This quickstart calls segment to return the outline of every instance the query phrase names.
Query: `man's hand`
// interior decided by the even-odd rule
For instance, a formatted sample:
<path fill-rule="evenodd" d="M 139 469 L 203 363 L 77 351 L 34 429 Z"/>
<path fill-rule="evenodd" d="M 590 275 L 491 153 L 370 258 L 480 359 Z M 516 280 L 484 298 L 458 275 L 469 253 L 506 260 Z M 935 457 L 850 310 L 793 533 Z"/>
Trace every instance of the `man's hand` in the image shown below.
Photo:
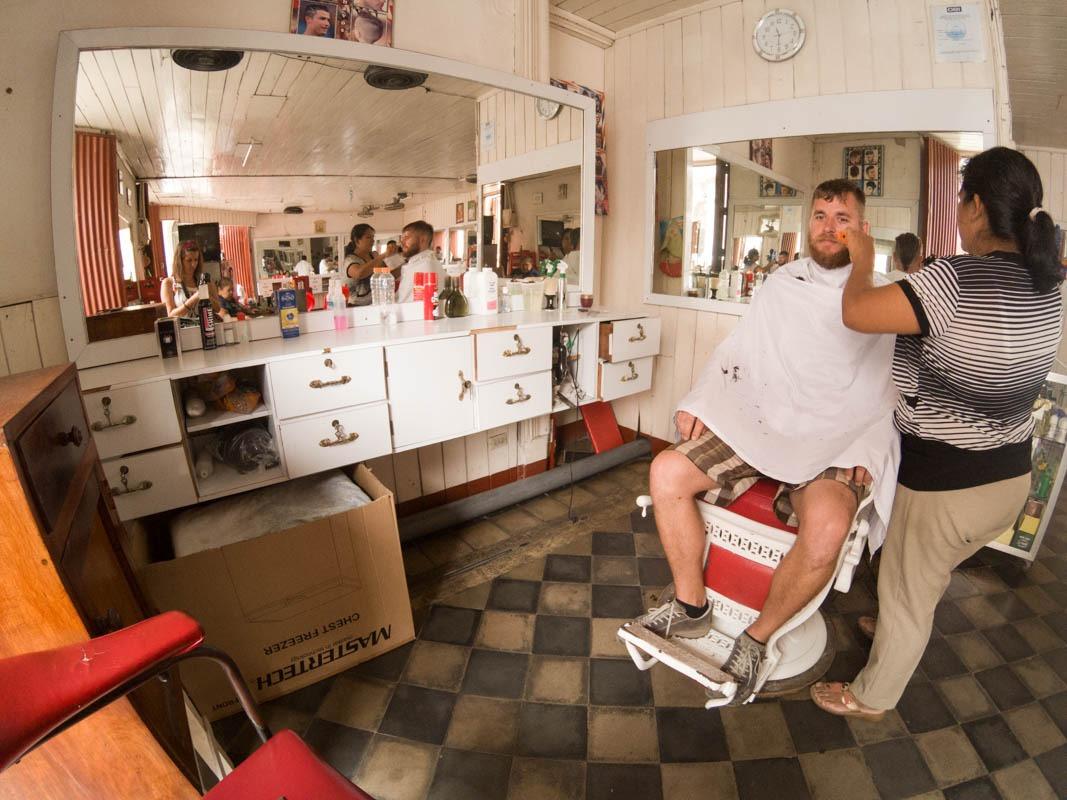
<path fill-rule="evenodd" d="M 683 439 L 692 440 L 697 438 L 705 432 L 706 427 L 700 420 L 690 413 L 681 410 L 676 413 L 675 422 L 677 430 Z"/>
<path fill-rule="evenodd" d="M 843 231 L 838 231 L 838 238 L 842 233 L 846 234 L 844 240 L 848 249 L 854 270 L 858 269 L 867 272 L 873 271 L 875 259 L 874 240 L 866 231 L 855 228 L 848 228 Z"/>
<path fill-rule="evenodd" d="M 848 470 L 849 478 L 851 482 L 859 486 L 868 486 L 873 483 L 873 479 L 869 472 L 863 467 L 857 466 Z"/>

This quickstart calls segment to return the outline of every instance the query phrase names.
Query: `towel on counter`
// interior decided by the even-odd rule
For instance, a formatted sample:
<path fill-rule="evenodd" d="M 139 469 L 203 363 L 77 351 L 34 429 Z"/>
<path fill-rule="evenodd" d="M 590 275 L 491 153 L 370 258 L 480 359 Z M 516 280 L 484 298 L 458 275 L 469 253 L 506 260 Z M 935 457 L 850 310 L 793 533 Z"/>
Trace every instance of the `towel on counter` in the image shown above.
<path fill-rule="evenodd" d="M 175 516 L 171 522 L 171 536 L 175 557 L 179 558 L 206 550 L 252 539 L 344 512 L 371 502 L 370 497 L 340 469 L 269 486 L 187 509 Z"/>
<path fill-rule="evenodd" d="M 680 402 L 679 409 L 692 413 L 735 450 L 739 457 L 771 478 L 791 484 L 809 480 L 827 468 L 863 466 L 871 473 L 876 518 L 872 520 L 869 541 L 872 554 L 882 543 L 894 496 L 899 455 L 899 438 L 892 419 L 897 396 L 891 373 L 895 336 L 863 334 L 846 329 L 841 320 L 841 293 L 852 266 L 829 270 L 818 266 L 811 258 L 804 258 L 781 267 L 765 281 L 752 305 L 727 339 L 716 348 L 691 392 Z"/>

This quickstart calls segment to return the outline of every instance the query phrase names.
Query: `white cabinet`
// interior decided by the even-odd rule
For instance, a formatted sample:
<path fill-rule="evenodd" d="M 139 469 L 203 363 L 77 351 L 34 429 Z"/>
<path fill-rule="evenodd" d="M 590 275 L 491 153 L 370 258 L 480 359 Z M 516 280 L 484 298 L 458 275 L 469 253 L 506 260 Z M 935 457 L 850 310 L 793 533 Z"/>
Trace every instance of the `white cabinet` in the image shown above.
<path fill-rule="evenodd" d="M 193 504 L 198 500 L 185 451 L 182 446 L 176 445 L 127 457 L 116 458 L 103 462 L 104 473 L 111 490 L 119 517 L 125 521 L 158 512 Z"/>
<path fill-rule="evenodd" d="M 113 390 L 109 389 L 84 393 L 83 397 L 86 413 L 99 456 L 103 459 L 179 442 L 182 436 L 170 380 L 159 381 Z"/>
<path fill-rule="evenodd" d="M 488 383 L 479 383 L 476 390 L 478 414 L 478 428 L 482 430 L 497 427 L 521 420 L 550 413 L 552 409 L 552 379 L 550 370 L 528 375 L 511 377 Z"/>
<path fill-rule="evenodd" d="M 324 414 L 281 423 L 281 444 L 284 449 L 288 477 L 293 478 L 350 464 L 384 455 L 391 451 L 388 406 L 382 402 L 351 408 L 337 410 Z"/>
<path fill-rule="evenodd" d="M 649 390 L 651 386 L 654 358 L 650 357 L 615 363 L 603 362 L 600 366 L 600 400 L 607 401 Z"/>
<path fill-rule="evenodd" d="M 464 336 L 386 347 L 387 378 L 393 429 L 393 447 L 400 449 L 420 444 L 446 440 L 471 433 L 475 430 L 475 403 L 473 394 L 474 362 L 472 337 Z"/>
<path fill-rule="evenodd" d="M 553 328 L 548 326 L 533 328 L 475 332 L 476 373 L 478 382 L 542 371 L 552 369 L 552 354 L 551 349 Z"/>
<path fill-rule="evenodd" d="M 279 419 L 318 413 L 363 403 L 384 400 L 386 396 L 382 350 L 376 347 L 338 352 L 324 352 L 318 355 L 275 361 L 270 364 L 270 375 L 274 406 Z"/>
<path fill-rule="evenodd" d="M 601 326 L 601 358 L 607 361 L 618 362 L 634 360 L 658 354 L 660 345 L 660 318 L 649 317 L 605 323 Z"/>

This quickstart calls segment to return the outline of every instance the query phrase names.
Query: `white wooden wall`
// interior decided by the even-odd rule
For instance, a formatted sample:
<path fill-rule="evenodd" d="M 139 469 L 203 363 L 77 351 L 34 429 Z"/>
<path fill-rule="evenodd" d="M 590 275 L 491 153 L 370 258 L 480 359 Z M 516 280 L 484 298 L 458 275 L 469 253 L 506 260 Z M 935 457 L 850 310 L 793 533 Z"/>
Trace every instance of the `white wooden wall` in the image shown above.
<path fill-rule="evenodd" d="M 769 64 L 756 56 L 749 36 L 759 16 L 779 4 L 774 0 L 744 0 L 697 12 L 623 36 L 606 52 L 605 76 L 610 214 L 606 219 L 599 298 L 606 306 L 640 308 L 647 265 L 643 264 L 644 239 L 652 230 L 645 218 L 644 155 L 646 122 L 730 106 L 823 95 L 838 95 L 847 104 L 847 93 L 936 88 L 993 88 L 993 64 L 934 64 L 926 0 L 794 0 L 788 5 L 800 13 L 807 25 L 807 42 L 796 58 L 781 64 Z M 734 328 L 737 317 L 649 305 L 642 310 L 662 316 L 662 342 L 651 393 L 614 403 L 620 424 L 669 440 L 673 437 L 672 412 L 679 399 L 688 391 L 713 348 Z M 778 124 L 789 120 L 768 120 L 767 136 L 789 136 Z M 715 131 L 708 131 L 708 143 L 715 142 Z"/>
<path fill-rule="evenodd" d="M 1019 148 L 1037 167 L 1042 182 L 1044 193 L 1043 205 L 1058 224 L 1067 228 L 1067 150 L 1023 147 Z"/>
<path fill-rule="evenodd" d="M 478 162 L 480 166 L 582 138 L 583 111 L 564 106 L 555 118 L 546 121 L 535 112 L 535 98 L 509 91 L 499 90 L 490 92 L 480 98 L 478 105 Z M 493 147 L 489 149 L 483 147 L 481 132 L 486 121 L 493 126 Z"/>
<path fill-rule="evenodd" d="M 31 301 L 0 307 L 0 377 L 68 362 L 63 336 L 58 297 L 49 297 Z"/>

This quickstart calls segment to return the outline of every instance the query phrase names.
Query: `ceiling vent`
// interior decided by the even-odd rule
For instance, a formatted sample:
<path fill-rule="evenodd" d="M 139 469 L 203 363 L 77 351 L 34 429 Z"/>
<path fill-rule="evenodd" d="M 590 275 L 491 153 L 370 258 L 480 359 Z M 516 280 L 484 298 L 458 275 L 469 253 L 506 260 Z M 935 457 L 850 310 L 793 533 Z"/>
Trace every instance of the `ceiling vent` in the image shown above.
<path fill-rule="evenodd" d="M 428 77 L 427 73 L 416 72 L 393 67 L 374 65 L 369 65 L 364 72 L 364 80 L 372 87 L 384 90 L 404 90 L 418 87 L 424 83 Z"/>
<path fill-rule="evenodd" d="M 403 210 L 405 206 L 402 200 L 408 197 L 408 192 L 398 192 L 391 202 L 382 206 L 382 209 L 389 211 Z"/>
<path fill-rule="evenodd" d="M 378 208 L 378 206 L 367 204 L 369 205 L 363 205 L 361 209 L 356 216 L 360 218 L 368 218 L 373 217 L 374 210 Z"/>
<path fill-rule="evenodd" d="M 189 70 L 203 72 L 214 72 L 227 70 L 237 65 L 243 58 L 245 52 L 237 50 L 191 49 L 174 49 L 171 53 L 174 62 L 180 66 Z"/>
<path fill-rule="evenodd" d="M 478 178 L 476 173 L 470 173 L 465 177 L 465 181 L 470 184 L 478 184 Z"/>
<path fill-rule="evenodd" d="M 288 206 L 283 209 L 283 213 L 288 214 L 302 214 L 304 210 L 301 206 L 297 206 Z"/>

